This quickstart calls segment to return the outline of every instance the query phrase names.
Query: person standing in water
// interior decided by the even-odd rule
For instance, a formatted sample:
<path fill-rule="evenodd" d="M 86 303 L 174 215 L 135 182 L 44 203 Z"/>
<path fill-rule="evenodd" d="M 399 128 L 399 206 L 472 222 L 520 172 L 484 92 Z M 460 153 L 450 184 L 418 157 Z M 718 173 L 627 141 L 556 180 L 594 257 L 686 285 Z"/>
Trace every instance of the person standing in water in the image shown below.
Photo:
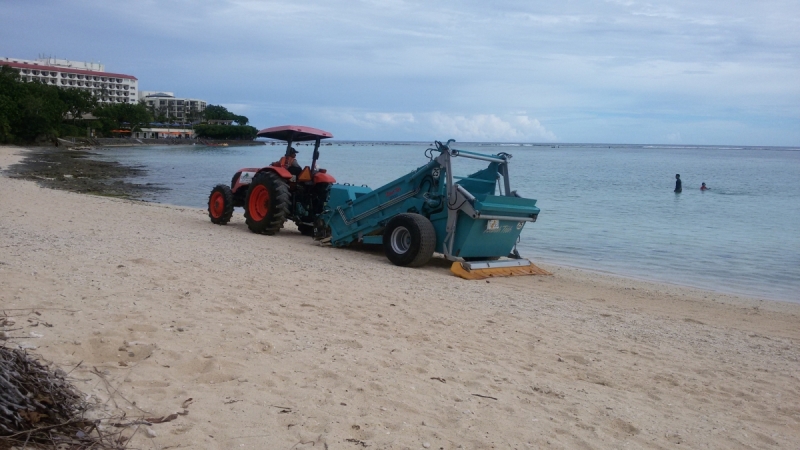
<path fill-rule="evenodd" d="M 700 189 L 702 191 L 708 190 L 711 189 L 707 187 L 705 182 L 703 182 Z"/>
<path fill-rule="evenodd" d="M 676 183 L 674 192 L 677 193 L 681 193 L 682 191 L 682 184 L 679 173 L 678 175 L 677 173 L 675 177 L 676 179 Z"/>

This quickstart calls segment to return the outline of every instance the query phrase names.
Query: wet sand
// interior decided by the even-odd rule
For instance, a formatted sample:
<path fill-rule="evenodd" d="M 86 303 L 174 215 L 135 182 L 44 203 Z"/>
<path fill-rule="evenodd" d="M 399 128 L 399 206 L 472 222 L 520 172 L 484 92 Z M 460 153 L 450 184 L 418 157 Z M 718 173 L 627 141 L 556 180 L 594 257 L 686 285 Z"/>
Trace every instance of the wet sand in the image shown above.
<path fill-rule="evenodd" d="M 138 428 L 131 448 L 274 448 L 278 449 L 363 448 L 796 448 L 800 438 L 800 305 L 732 296 L 678 286 L 646 282 L 559 266 L 542 265 L 555 274 L 471 282 L 453 277 L 441 259 L 419 270 L 392 266 L 381 253 L 322 247 L 290 227 L 275 236 L 252 235 L 238 212 L 229 226 L 214 226 L 202 210 L 47 189 L 31 181 L 1 176 L 0 181 L 0 310 L 13 317 L 20 328 L 6 344 L 27 346 L 72 373 L 78 387 L 112 412 L 125 412 L 130 417 L 152 417 L 187 412 L 168 422 Z M 2 170 L 20 159 L 21 148 L 0 148 Z"/>

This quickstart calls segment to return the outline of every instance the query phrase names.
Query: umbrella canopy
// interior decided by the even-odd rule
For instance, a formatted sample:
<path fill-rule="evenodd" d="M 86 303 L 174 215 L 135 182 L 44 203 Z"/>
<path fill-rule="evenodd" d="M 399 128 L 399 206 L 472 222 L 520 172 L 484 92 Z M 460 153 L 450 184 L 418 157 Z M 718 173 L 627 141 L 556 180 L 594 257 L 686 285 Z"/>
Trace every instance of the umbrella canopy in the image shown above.
<path fill-rule="evenodd" d="M 285 141 L 299 142 L 306 141 L 313 141 L 319 139 L 333 138 L 331 133 L 311 127 L 291 125 L 285 125 L 263 129 L 258 132 L 257 136 Z"/>

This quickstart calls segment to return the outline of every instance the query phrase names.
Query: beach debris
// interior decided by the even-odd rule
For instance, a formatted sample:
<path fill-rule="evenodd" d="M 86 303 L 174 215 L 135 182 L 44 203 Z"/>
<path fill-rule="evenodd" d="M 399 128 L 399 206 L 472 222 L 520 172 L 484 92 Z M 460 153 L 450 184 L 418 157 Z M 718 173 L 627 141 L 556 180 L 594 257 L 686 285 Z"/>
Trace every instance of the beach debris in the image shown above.
<path fill-rule="evenodd" d="M 471 394 L 471 395 L 483 398 L 491 399 L 495 400 L 499 400 L 497 398 L 480 394 L 473 394 L 475 393 Z"/>
<path fill-rule="evenodd" d="M 150 427 L 154 424 L 166 423 L 177 419 L 179 415 L 182 416 L 188 415 L 188 411 L 184 410 L 183 412 L 174 413 L 167 416 L 146 418 L 142 418 L 127 422 L 121 422 L 111 423 L 112 426 L 119 428 L 127 428 L 127 427 L 143 425 Z"/>
<path fill-rule="evenodd" d="M 178 418 L 179 415 L 187 415 L 188 413 L 187 411 L 186 414 L 174 413 L 167 416 L 150 418 L 143 419 L 146 421 L 152 424 L 164 423 L 172 421 Z"/>
<path fill-rule="evenodd" d="M 145 420 L 141 419 L 140 420 L 136 420 L 128 422 L 121 422 L 113 423 L 109 424 L 114 427 L 121 428 L 125 428 L 133 426 L 145 425 L 148 426 L 153 425 Z"/>
<path fill-rule="evenodd" d="M 155 438 L 157 435 L 155 431 L 151 428 L 146 428 L 145 430 L 145 434 L 150 438 Z"/>
<path fill-rule="evenodd" d="M 429 379 L 436 380 L 442 383 L 446 383 L 446 380 L 444 378 L 438 377 L 432 377 Z"/>
<path fill-rule="evenodd" d="M 181 407 L 184 409 L 188 408 L 188 406 L 195 400 L 192 398 L 188 398 L 183 402 Z"/>
<path fill-rule="evenodd" d="M 70 383 L 65 372 L 48 364 L 44 364 L 23 350 L 0 345 L 0 384 L 3 394 L 0 398 L 0 448 L 20 446 L 26 447 L 41 446 L 76 449 L 122 449 L 125 439 L 118 434 L 105 432 L 100 424 L 101 420 L 88 418 L 87 413 L 94 408 L 89 402 L 89 397 L 85 396 Z"/>

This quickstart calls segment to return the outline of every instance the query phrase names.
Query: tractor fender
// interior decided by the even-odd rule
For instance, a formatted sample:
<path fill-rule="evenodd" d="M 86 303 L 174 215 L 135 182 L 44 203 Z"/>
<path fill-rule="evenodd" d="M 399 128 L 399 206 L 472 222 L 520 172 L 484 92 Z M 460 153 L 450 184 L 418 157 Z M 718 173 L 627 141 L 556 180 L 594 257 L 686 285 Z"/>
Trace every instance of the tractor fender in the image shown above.
<path fill-rule="evenodd" d="M 243 186 L 246 191 L 254 175 L 263 169 L 260 168 L 242 168 L 233 175 L 231 182 L 231 190 L 235 193 L 239 191 Z"/>
<path fill-rule="evenodd" d="M 318 172 L 314 174 L 313 178 L 314 184 L 324 183 L 328 183 L 332 184 L 336 182 L 335 178 L 328 174 L 323 172 Z"/>
<path fill-rule="evenodd" d="M 286 180 L 291 179 L 292 175 L 287 169 L 281 166 L 268 166 L 263 168 L 258 172 L 269 171 L 273 171 L 277 174 L 282 178 Z"/>

